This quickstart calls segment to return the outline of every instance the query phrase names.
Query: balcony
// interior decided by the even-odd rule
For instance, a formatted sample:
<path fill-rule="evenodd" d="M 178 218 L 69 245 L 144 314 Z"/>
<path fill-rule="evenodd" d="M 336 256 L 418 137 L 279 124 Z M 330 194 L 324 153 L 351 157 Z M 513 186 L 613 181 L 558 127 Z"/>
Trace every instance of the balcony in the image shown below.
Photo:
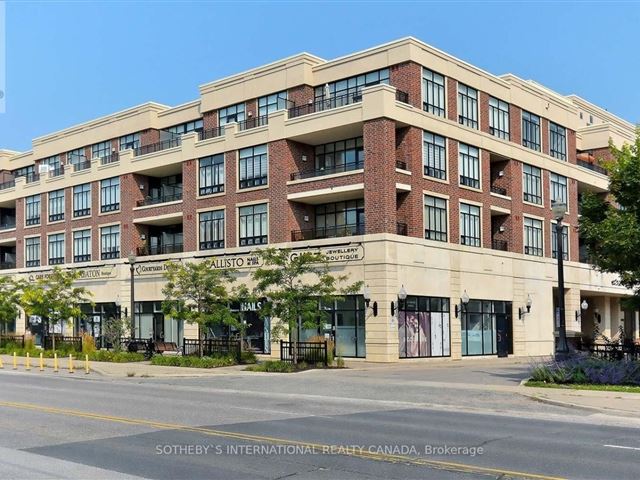
<path fill-rule="evenodd" d="M 243 131 L 255 128 L 262 126 L 268 125 L 268 115 L 264 115 L 262 116 L 249 118 L 245 120 L 238 123 L 238 130 Z"/>
<path fill-rule="evenodd" d="M 16 224 L 14 221 L 13 223 L 9 222 L 8 223 L 0 224 L 0 232 L 6 230 L 14 229 L 16 228 Z"/>
<path fill-rule="evenodd" d="M 406 162 L 398 160 L 397 159 L 395 165 L 397 169 L 404 170 L 408 170 Z"/>
<path fill-rule="evenodd" d="M 0 183 L 0 191 L 15 187 L 15 179 L 13 180 L 11 180 Z"/>
<path fill-rule="evenodd" d="M 365 224 L 358 224 L 356 225 L 343 225 L 331 227 L 323 227 L 312 229 L 300 230 L 292 231 L 292 241 L 305 241 L 310 240 L 332 238 L 353 236 L 354 235 L 363 235 L 365 232 Z"/>
<path fill-rule="evenodd" d="M 333 109 L 344 106 L 360 102 L 362 101 L 362 93 L 357 93 L 355 94 L 347 94 L 338 96 L 334 96 L 326 99 L 321 99 L 311 103 L 291 108 L 288 111 L 288 118 L 290 119 L 318 112 Z"/>
<path fill-rule="evenodd" d="M 137 248 L 137 255 L 139 256 L 162 255 L 166 254 L 181 253 L 183 252 L 183 243 L 173 243 L 171 244 L 166 244 L 146 246 Z"/>
<path fill-rule="evenodd" d="M 199 141 L 224 136 L 225 130 L 225 126 L 204 130 L 198 132 L 198 137 Z"/>
<path fill-rule="evenodd" d="M 181 137 L 174 138 L 158 142 L 148 145 L 141 146 L 134 149 L 134 156 L 139 156 L 157 152 L 172 148 L 177 147 L 181 145 Z"/>
<path fill-rule="evenodd" d="M 608 173 L 606 169 L 599 165 L 582 160 L 578 159 L 577 161 L 577 165 L 584 168 L 588 169 L 600 174 L 604 175 L 608 175 Z"/>
<path fill-rule="evenodd" d="M 161 196 L 153 197 L 146 197 L 145 199 L 137 201 L 137 207 L 156 205 L 164 203 L 172 202 L 182 200 L 183 194 L 182 196 L 182 191 L 173 194 Z"/>
<path fill-rule="evenodd" d="M 498 195 L 507 196 L 507 192 L 506 188 L 495 186 L 492 185 L 490 188 L 491 193 L 498 194 Z"/>
<path fill-rule="evenodd" d="M 362 169 L 364 168 L 364 161 L 359 161 L 340 165 L 327 167 L 319 169 L 306 171 L 302 172 L 293 173 L 289 176 L 291 180 L 298 180 L 340 173 Z"/>
<path fill-rule="evenodd" d="M 0 270 L 16 269 L 16 263 L 14 262 L 0 262 Z"/>
<path fill-rule="evenodd" d="M 113 152 L 112 154 L 107 156 L 103 157 L 100 158 L 100 163 L 101 165 L 105 165 L 118 162 L 119 160 L 119 153 L 117 152 Z"/>
<path fill-rule="evenodd" d="M 33 183 L 40 181 L 40 175 L 36 173 L 28 173 L 25 177 L 26 184 Z"/>
<path fill-rule="evenodd" d="M 73 165 L 73 171 L 76 172 L 87 170 L 91 168 L 91 161 L 85 159 L 81 161 L 74 164 Z"/>
<path fill-rule="evenodd" d="M 402 103 L 409 104 L 409 94 L 406 92 L 396 89 L 396 100 Z"/>
<path fill-rule="evenodd" d="M 397 223 L 396 233 L 399 234 L 397 235 L 408 236 L 408 227 L 406 223 L 398 222 Z"/>
<path fill-rule="evenodd" d="M 57 167 L 50 170 L 49 171 L 49 177 L 52 178 L 59 177 L 64 175 L 64 166 L 61 165 Z"/>
<path fill-rule="evenodd" d="M 504 251 L 508 251 L 508 245 L 507 241 L 495 239 L 493 239 L 492 242 L 492 249 L 497 250 Z"/>

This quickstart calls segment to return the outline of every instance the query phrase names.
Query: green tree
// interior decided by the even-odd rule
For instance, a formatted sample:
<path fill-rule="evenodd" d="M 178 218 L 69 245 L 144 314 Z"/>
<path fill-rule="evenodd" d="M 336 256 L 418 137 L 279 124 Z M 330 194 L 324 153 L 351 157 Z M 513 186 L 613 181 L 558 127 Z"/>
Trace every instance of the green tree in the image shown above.
<path fill-rule="evenodd" d="M 619 274 L 619 284 L 633 290 L 635 295 L 635 304 L 640 296 L 640 130 L 637 130 L 635 143 L 631 145 L 626 144 L 621 148 L 617 148 L 610 142 L 610 150 L 614 159 L 604 163 L 609 175 L 609 195 L 584 192 L 581 203 L 580 234 L 586 246 L 590 261 L 602 272 Z"/>
<path fill-rule="evenodd" d="M 121 349 L 120 338 L 129 336 L 131 327 L 131 319 L 127 317 L 110 317 L 104 321 L 102 328 L 102 332 L 107 342 L 112 345 L 114 351 L 118 353 Z"/>
<path fill-rule="evenodd" d="M 80 272 L 73 270 L 62 270 L 57 266 L 50 275 L 39 279 L 35 282 L 25 286 L 21 296 L 21 302 L 27 316 L 34 315 L 47 319 L 49 325 L 57 325 L 72 318 L 78 318 L 82 315 L 80 304 L 92 304 L 90 292 L 84 287 L 74 287 L 74 283 L 80 278 Z M 52 335 L 52 346 L 55 351 L 55 335 Z"/>
<path fill-rule="evenodd" d="M 164 300 L 162 304 L 163 313 L 177 320 L 181 320 L 198 326 L 199 350 L 199 356 L 203 356 L 202 341 L 207 328 L 217 325 L 225 325 L 234 327 L 240 330 L 243 327 L 236 314 L 231 311 L 230 306 L 231 298 L 227 287 L 234 281 L 233 271 L 229 269 L 216 269 L 212 260 L 205 260 L 198 263 L 188 262 L 184 263 L 170 262 L 166 264 L 165 278 L 167 282 L 163 290 Z"/>
<path fill-rule="evenodd" d="M 0 331 L 4 331 L 7 325 L 15 320 L 19 314 L 19 307 L 21 303 L 21 294 L 24 284 L 20 281 L 14 280 L 7 276 L 0 276 Z"/>
<path fill-rule="evenodd" d="M 266 297 L 267 301 L 261 310 L 261 314 L 276 318 L 280 321 L 272 323 L 272 338 L 278 339 L 293 333 L 292 355 L 294 363 L 298 364 L 297 347 L 297 338 L 298 328 L 318 328 L 326 319 L 327 313 L 319 307 L 319 303 L 330 303 L 344 295 L 356 293 L 362 288 L 362 281 L 343 286 L 348 279 L 348 275 L 332 275 L 326 256 L 319 252 L 309 251 L 301 252 L 284 249 L 267 248 L 258 253 L 264 264 L 253 272 L 253 279 L 256 284 L 255 297 Z"/>

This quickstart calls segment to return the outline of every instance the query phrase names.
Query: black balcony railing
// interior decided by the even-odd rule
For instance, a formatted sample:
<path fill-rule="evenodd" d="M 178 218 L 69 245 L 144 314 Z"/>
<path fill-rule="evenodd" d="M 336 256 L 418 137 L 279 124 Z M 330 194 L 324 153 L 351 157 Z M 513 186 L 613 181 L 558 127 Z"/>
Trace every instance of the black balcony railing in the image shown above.
<path fill-rule="evenodd" d="M 0 262 L 0 270 L 16 269 L 16 263 L 14 262 Z"/>
<path fill-rule="evenodd" d="M 62 166 L 59 166 L 50 170 L 49 171 L 49 177 L 51 178 L 58 177 L 64 175 L 64 166 L 60 165 Z"/>
<path fill-rule="evenodd" d="M 74 263 L 80 263 L 87 262 L 91 261 L 91 255 L 89 254 L 85 254 L 81 255 L 74 255 Z"/>
<path fill-rule="evenodd" d="M 15 187 L 15 179 L 13 180 L 11 180 L 0 183 L 0 190 L 3 190 Z"/>
<path fill-rule="evenodd" d="M 101 165 L 104 165 L 118 162 L 119 160 L 119 153 L 117 152 L 113 152 L 112 154 L 104 157 L 101 157 L 100 160 Z"/>
<path fill-rule="evenodd" d="M 396 100 L 402 103 L 409 104 L 409 95 L 408 93 L 401 90 L 396 89 Z"/>
<path fill-rule="evenodd" d="M 294 107 L 288 110 L 288 117 L 293 118 L 306 115 L 317 112 L 333 109 L 347 105 L 361 102 L 362 98 L 362 93 L 356 93 L 354 94 L 348 94 L 319 99 L 314 102 Z"/>
<path fill-rule="evenodd" d="M 311 229 L 292 231 L 292 241 L 301 241 L 328 238 L 333 238 L 357 235 L 363 235 L 365 232 L 365 224 L 358 224 L 356 225 L 342 225 L 330 227 L 323 227 Z"/>
<path fill-rule="evenodd" d="M 225 131 L 225 127 L 223 126 L 222 126 L 214 128 L 200 131 L 199 134 L 199 141 L 203 140 L 213 138 L 224 136 Z"/>
<path fill-rule="evenodd" d="M 363 160 L 358 162 L 355 162 L 332 166 L 330 166 L 318 169 L 300 172 L 292 173 L 290 176 L 291 180 L 297 180 L 322 176 L 350 171 L 357 170 L 364 168 L 364 164 Z"/>
<path fill-rule="evenodd" d="M 139 247 L 137 250 L 137 255 L 140 256 L 159 255 L 168 254 L 179 253 L 183 252 L 183 243 L 174 243 L 170 244 L 166 244 L 149 246 Z"/>
<path fill-rule="evenodd" d="M 262 115 L 264 116 L 252 117 L 238 123 L 238 129 L 241 131 L 247 130 L 263 126 L 268 124 L 268 115 Z"/>
<path fill-rule="evenodd" d="M 40 260 L 26 260 L 25 262 L 25 266 L 28 267 L 36 267 L 40 266 Z"/>
<path fill-rule="evenodd" d="M 399 234 L 397 235 L 408 236 L 408 227 L 406 223 L 398 222 L 397 223 L 396 233 Z"/>
<path fill-rule="evenodd" d="M 492 249 L 496 250 L 507 251 L 508 251 L 508 245 L 507 241 L 497 239 L 493 239 L 492 242 Z"/>
<path fill-rule="evenodd" d="M 81 161 L 74 164 L 73 163 L 73 168 L 74 172 L 77 172 L 87 170 L 91 168 L 91 161 L 85 159 Z"/>
<path fill-rule="evenodd" d="M 40 179 L 40 175 L 37 173 L 28 173 L 25 177 L 26 183 L 34 183 L 39 181 Z"/>
<path fill-rule="evenodd" d="M 407 170 L 407 163 L 403 161 L 397 160 L 396 161 L 396 168 L 403 170 Z"/>
<path fill-rule="evenodd" d="M 491 192 L 497 194 L 504 196 L 507 196 L 507 191 L 505 188 L 496 186 L 491 186 L 490 189 Z"/>
<path fill-rule="evenodd" d="M 101 254 L 101 259 L 104 260 L 112 259 L 116 259 L 120 257 L 120 251 L 118 250 L 112 250 L 108 251 L 103 251 Z"/>
<path fill-rule="evenodd" d="M 146 197 L 145 199 L 137 201 L 137 206 L 139 207 L 143 206 L 147 206 L 159 204 L 176 201 L 182 200 L 182 191 L 180 191 L 175 193 L 161 196 L 151 197 Z"/>
<path fill-rule="evenodd" d="M 181 137 L 177 137 L 162 141 L 151 144 L 138 147 L 134 149 L 134 156 L 139 156 L 161 151 L 179 146 L 181 145 Z"/>
<path fill-rule="evenodd" d="M 606 169 L 599 165 L 590 163 L 586 161 L 582 160 L 577 160 L 578 167 L 579 166 L 589 169 L 593 171 L 601 174 L 606 175 L 608 174 Z"/>
<path fill-rule="evenodd" d="M 9 223 L 0 224 L 0 231 L 5 230 L 12 229 L 16 228 L 16 223 L 14 222 L 7 222 Z"/>
<path fill-rule="evenodd" d="M 55 257 L 53 258 L 49 258 L 48 260 L 48 264 L 51 265 L 59 265 L 64 264 L 65 260 L 64 257 Z"/>

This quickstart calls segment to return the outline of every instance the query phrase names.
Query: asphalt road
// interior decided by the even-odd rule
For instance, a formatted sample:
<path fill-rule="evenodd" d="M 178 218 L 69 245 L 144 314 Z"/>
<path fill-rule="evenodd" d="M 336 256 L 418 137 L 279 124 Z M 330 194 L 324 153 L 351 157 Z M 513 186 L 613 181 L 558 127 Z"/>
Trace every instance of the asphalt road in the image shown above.
<path fill-rule="evenodd" d="M 637 479 L 640 475 L 640 420 L 613 417 L 539 403 L 509 391 L 526 373 L 526 366 L 493 367 L 467 365 L 452 367 L 405 366 L 364 370 L 315 372 L 292 375 L 235 375 L 211 378 L 161 379 L 122 379 L 0 371 L 0 479 L 114 479 L 137 478 L 168 479 L 385 479 L 534 478 Z"/>

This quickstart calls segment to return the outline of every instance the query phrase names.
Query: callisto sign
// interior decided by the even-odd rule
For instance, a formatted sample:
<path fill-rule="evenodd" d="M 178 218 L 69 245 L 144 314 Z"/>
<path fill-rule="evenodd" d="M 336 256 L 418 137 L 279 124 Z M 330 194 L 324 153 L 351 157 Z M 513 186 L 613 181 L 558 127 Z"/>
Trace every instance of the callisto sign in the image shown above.
<path fill-rule="evenodd" d="M 213 269 L 237 269 L 257 267 L 262 265 L 261 259 L 255 254 L 249 254 L 247 255 L 212 257 L 208 258 L 211 262 Z M 161 276 L 166 272 L 168 264 L 174 262 L 160 262 L 140 263 L 135 265 L 135 274 L 138 276 L 153 275 Z M 202 259 L 191 259 L 186 262 L 192 261 L 197 262 L 202 261 Z"/>
<path fill-rule="evenodd" d="M 93 268 L 86 268 L 76 269 L 80 274 L 79 281 L 100 280 L 114 277 L 116 273 L 115 265 L 106 266 Z M 38 280 L 47 278 L 52 275 L 53 271 L 49 269 L 49 271 L 36 272 L 27 274 L 26 279 L 30 282 L 34 282 Z"/>

